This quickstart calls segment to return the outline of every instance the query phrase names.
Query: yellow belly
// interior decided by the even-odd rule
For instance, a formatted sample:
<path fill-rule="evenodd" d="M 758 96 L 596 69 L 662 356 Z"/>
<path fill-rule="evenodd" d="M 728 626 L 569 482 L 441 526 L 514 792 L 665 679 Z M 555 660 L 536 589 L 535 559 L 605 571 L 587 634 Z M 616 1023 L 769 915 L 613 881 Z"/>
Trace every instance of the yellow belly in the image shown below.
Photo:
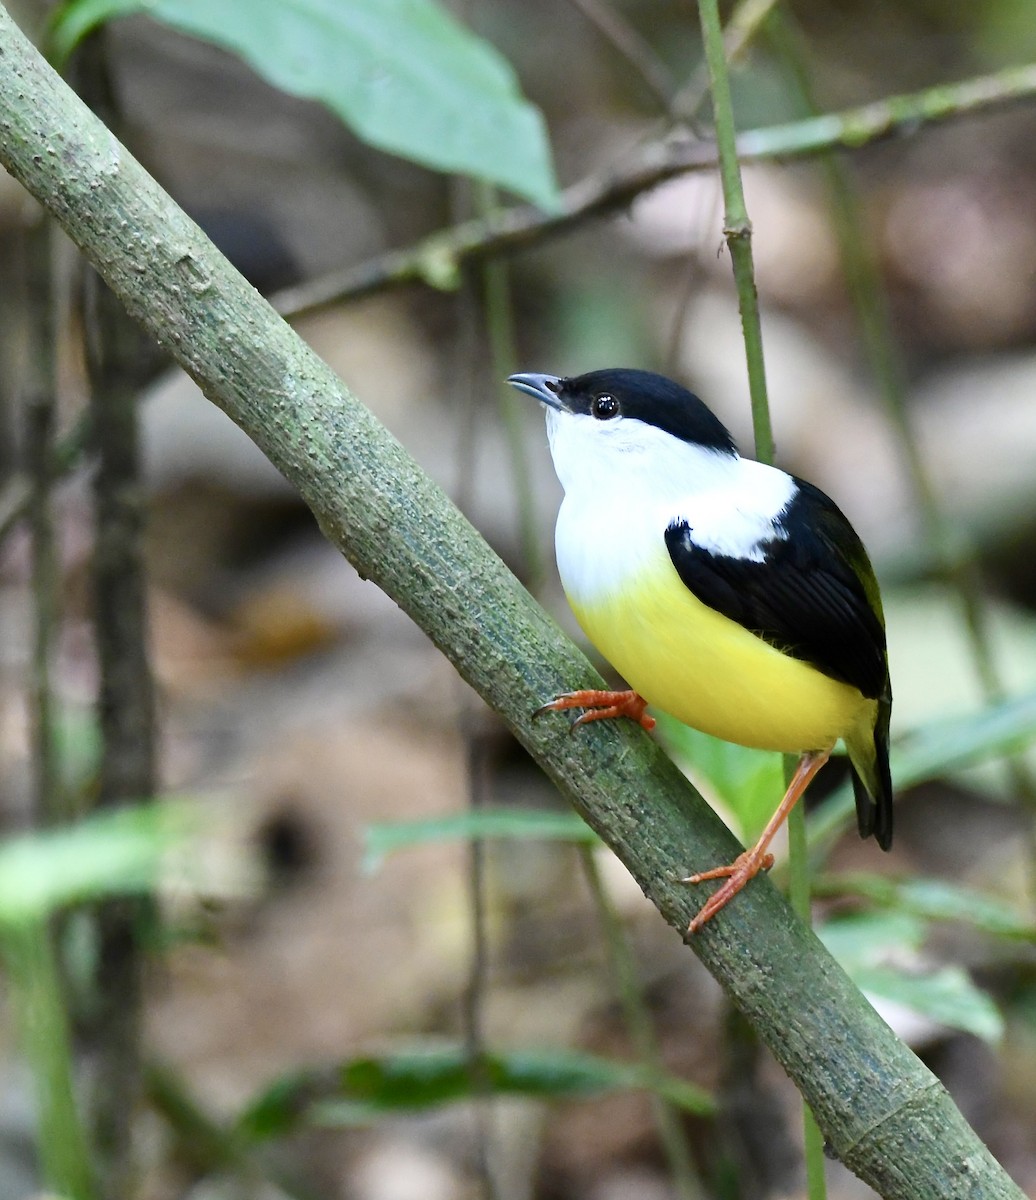
<path fill-rule="evenodd" d="M 799 753 L 830 748 L 841 737 L 873 720 L 874 705 L 855 688 L 829 678 L 806 663 L 788 657 L 694 598 L 667 559 L 638 575 L 635 587 L 621 586 L 586 603 L 568 597 L 579 622 L 589 639 L 635 690 L 651 704 L 687 724 L 725 740 L 757 748 Z"/>

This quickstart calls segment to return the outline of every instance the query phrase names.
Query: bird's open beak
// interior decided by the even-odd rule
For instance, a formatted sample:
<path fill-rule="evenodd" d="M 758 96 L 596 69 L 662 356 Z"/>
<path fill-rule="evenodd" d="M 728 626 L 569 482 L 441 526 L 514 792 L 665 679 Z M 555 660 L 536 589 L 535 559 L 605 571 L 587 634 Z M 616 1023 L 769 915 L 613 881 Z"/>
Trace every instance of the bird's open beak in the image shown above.
<path fill-rule="evenodd" d="M 563 411 L 564 407 L 559 396 L 562 380 L 558 377 L 549 374 L 522 373 L 511 375 L 506 381 L 518 390 L 531 396 L 552 409 Z"/>

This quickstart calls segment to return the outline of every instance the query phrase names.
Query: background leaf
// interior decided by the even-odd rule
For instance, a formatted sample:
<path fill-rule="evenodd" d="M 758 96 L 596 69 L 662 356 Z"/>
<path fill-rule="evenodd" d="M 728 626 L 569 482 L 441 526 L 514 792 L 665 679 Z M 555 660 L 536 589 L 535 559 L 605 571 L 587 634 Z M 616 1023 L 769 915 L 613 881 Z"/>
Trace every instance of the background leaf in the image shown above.
<path fill-rule="evenodd" d="M 713 1101 L 706 1092 L 680 1079 L 653 1074 L 641 1065 L 622 1063 L 562 1049 L 496 1051 L 483 1054 L 474 1071 L 465 1046 L 441 1045 L 356 1057 L 332 1068 L 298 1072 L 281 1079 L 260 1095 L 240 1116 L 237 1127 L 240 1134 L 252 1141 L 281 1136 L 303 1124 L 349 1124 L 366 1122 L 380 1115 L 422 1109 L 469 1098 L 481 1091 L 542 1099 L 587 1095 L 633 1087 L 649 1088 L 685 1110 L 701 1115 L 713 1111 Z"/>
<path fill-rule="evenodd" d="M 0 924 L 31 925 L 67 905 L 93 899 L 149 891 L 157 883 L 168 853 L 199 832 L 198 812 L 181 803 L 168 801 L 158 804 L 128 808 L 92 816 L 73 826 L 14 838 L 0 846 Z"/>
<path fill-rule="evenodd" d="M 857 985 L 874 999 L 893 1002 L 946 1027 L 966 1031 L 991 1042 L 1001 1038 L 1004 1023 L 992 999 L 977 987 L 963 969 L 955 966 L 930 967 L 920 954 L 925 937 L 925 922 L 907 912 L 852 914 L 831 919 L 816 930 L 818 935 Z"/>
<path fill-rule="evenodd" d="M 489 44 L 476 36 L 432 0 L 204 0 L 73 0 L 58 12 L 51 28 L 51 53 L 61 62 L 97 24 L 137 11 L 239 55 L 270 83 L 288 93 L 324 102 L 362 141 L 440 171 L 466 174 L 497 184 L 546 208 L 556 208 L 558 200 L 545 124 L 539 110 L 522 97 L 511 65 Z"/>
<path fill-rule="evenodd" d="M 916 974 L 892 967 L 861 967 L 849 972 L 855 983 L 870 996 L 898 1004 L 949 1028 L 964 1031 L 990 1042 L 997 1042 L 1003 1034 L 1003 1021 L 991 998 L 976 987 L 967 973 L 958 966 L 946 966 L 935 970 Z"/>
<path fill-rule="evenodd" d="M 1014 906 L 996 897 L 938 879 L 919 877 L 900 880 L 866 872 L 828 873 L 814 880 L 812 891 L 817 896 L 858 896 L 885 907 L 896 909 L 929 920 L 960 921 L 992 935 L 1036 942 L 1036 924 Z"/>
<path fill-rule="evenodd" d="M 893 746 L 891 766 L 893 783 L 897 791 L 979 764 L 990 759 L 1014 753 L 1036 741 L 1036 691 L 1029 691 L 992 704 L 975 713 L 931 722 L 907 735 Z M 835 791 L 811 816 L 808 831 L 811 850 L 822 851 L 839 835 L 854 812 L 851 787 L 847 784 Z"/>
<path fill-rule="evenodd" d="M 909 734 L 897 748 L 896 771 L 904 786 L 911 786 L 929 779 L 968 767 L 994 756 L 1014 754 L 1028 746 L 1036 737 L 1036 691 L 1030 691 L 989 706 L 977 713 L 931 722 Z"/>
<path fill-rule="evenodd" d="M 663 713 L 655 712 L 660 736 L 670 753 L 693 782 L 720 800 L 734 821 L 735 831 L 746 844 L 756 839 L 776 809 L 785 790 L 782 754 L 757 750 L 726 742 L 684 725 Z"/>
<path fill-rule="evenodd" d="M 428 843 L 461 839 L 488 838 L 510 840 L 558 840 L 591 845 L 599 841 L 596 834 L 573 812 L 500 807 L 475 811 L 456 812 L 430 819 L 403 822 L 381 823 L 369 826 L 365 833 L 364 870 L 371 871 L 378 869 L 386 856 L 396 851 Z"/>

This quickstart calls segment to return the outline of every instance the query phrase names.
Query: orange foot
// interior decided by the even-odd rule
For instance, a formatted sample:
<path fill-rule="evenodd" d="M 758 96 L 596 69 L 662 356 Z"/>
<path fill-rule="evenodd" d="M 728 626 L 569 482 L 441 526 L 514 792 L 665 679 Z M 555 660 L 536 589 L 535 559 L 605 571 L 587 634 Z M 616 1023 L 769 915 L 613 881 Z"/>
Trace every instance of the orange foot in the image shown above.
<path fill-rule="evenodd" d="M 722 877 L 728 880 L 708 900 L 689 925 L 687 934 L 696 933 L 762 870 L 768 869 L 773 865 L 774 857 L 768 850 L 769 845 L 799 798 L 828 759 L 830 749 L 808 752 L 801 757 L 784 797 L 754 846 L 740 854 L 733 864 L 693 875 L 681 881 L 690 885 Z"/>
<path fill-rule="evenodd" d="M 588 709 L 572 722 L 569 731 L 574 731 L 578 726 L 597 720 L 627 717 L 635 721 L 648 731 L 652 730 L 656 723 L 654 718 L 646 714 L 647 701 L 633 690 L 619 691 L 583 690 L 560 695 L 538 708 L 533 714 L 534 719 L 546 712 L 580 708 Z"/>
<path fill-rule="evenodd" d="M 714 893 L 690 923 L 687 933 L 696 933 L 761 871 L 769 869 L 775 860 L 773 854 L 759 851 L 757 846 L 740 854 L 733 864 L 719 867 L 693 875 L 680 881 L 687 884 L 696 884 L 719 878 L 726 878 L 727 882 Z"/>

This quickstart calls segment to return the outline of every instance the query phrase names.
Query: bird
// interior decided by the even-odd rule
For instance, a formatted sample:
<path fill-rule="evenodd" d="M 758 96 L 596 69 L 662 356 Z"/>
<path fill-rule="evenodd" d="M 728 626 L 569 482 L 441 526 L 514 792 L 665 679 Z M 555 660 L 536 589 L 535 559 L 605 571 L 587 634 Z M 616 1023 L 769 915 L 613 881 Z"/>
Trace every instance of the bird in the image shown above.
<path fill-rule="evenodd" d="M 599 719 L 628 717 L 649 730 L 655 725 L 647 706 L 726 741 L 800 756 L 784 796 L 758 840 L 731 863 L 689 876 L 682 883 L 724 880 L 691 921 L 688 933 L 698 933 L 757 873 L 772 866 L 771 840 L 840 740 L 850 763 L 859 833 L 890 850 L 893 824 L 889 747 L 891 692 L 884 620 L 878 584 L 866 550 L 848 519 L 823 491 L 803 479 L 740 454 L 730 432 L 697 395 L 662 375 L 630 368 L 609 368 L 569 377 L 535 373 L 512 374 L 507 382 L 544 406 L 550 452 L 564 493 L 555 528 L 556 563 L 567 600 L 587 638 L 630 686 L 620 691 L 581 690 L 557 695 L 534 714 L 582 708 L 571 728 Z"/>

